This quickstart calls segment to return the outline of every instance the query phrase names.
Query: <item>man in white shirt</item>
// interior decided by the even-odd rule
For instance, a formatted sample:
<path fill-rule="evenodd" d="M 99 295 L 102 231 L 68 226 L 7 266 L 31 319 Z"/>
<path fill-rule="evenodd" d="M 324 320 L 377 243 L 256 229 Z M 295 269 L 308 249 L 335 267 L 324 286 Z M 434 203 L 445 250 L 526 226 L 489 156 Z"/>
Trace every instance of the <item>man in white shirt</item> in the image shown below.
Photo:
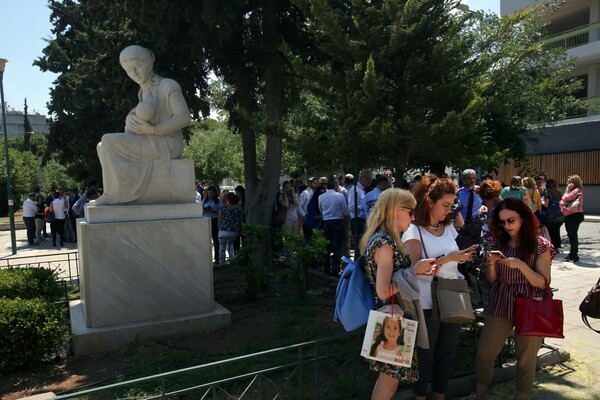
<path fill-rule="evenodd" d="M 35 244 L 35 215 L 37 210 L 37 206 L 34 200 L 35 198 L 35 193 L 29 193 L 28 198 L 24 201 L 23 206 L 23 210 L 22 217 L 26 227 L 27 231 L 27 236 L 28 244 L 32 245 Z"/>
<path fill-rule="evenodd" d="M 344 231 L 344 219 L 349 217 L 349 209 L 344 195 L 334 190 L 335 184 L 332 182 L 327 184 L 327 190 L 318 198 L 318 205 L 322 215 L 323 223 L 323 232 L 324 236 L 328 241 L 327 249 L 328 257 L 324 273 L 336 276 L 338 275 L 340 262 L 342 255 Z"/>
<path fill-rule="evenodd" d="M 310 201 L 313 195 L 315 190 L 319 184 L 316 177 L 311 177 L 308 183 L 308 187 L 303 191 L 301 193 L 298 200 L 299 201 L 299 205 L 302 209 L 305 215 L 307 214 L 307 208 Z"/>

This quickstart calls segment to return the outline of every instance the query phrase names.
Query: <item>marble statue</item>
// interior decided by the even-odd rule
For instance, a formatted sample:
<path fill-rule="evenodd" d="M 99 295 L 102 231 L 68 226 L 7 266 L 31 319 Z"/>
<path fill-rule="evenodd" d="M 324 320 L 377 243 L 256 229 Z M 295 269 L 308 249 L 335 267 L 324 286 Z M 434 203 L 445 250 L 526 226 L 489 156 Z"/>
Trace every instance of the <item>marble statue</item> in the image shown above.
<path fill-rule="evenodd" d="M 138 96 L 139 104 L 126 116 L 124 133 L 106 133 L 97 146 L 97 152 L 102 166 L 104 194 L 95 201 L 95 205 L 106 205 L 132 203 L 144 196 L 147 190 L 158 191 L 167 189 L 159 187 L 147 188 L 155 161 L 159 161 L 161 166 L 170 171 L 172 159 L 180 159 L 183 151 L 183 138 L 181 129 L 189 125 L 191 121 L 190 113 L 180 87 L 176 81 L 161 77 L 153 71 L 154 55 L 150 50 L 134 44 L 121 51 L 119 59 L 121 65 L 129 77 L 140 86 Z"/>

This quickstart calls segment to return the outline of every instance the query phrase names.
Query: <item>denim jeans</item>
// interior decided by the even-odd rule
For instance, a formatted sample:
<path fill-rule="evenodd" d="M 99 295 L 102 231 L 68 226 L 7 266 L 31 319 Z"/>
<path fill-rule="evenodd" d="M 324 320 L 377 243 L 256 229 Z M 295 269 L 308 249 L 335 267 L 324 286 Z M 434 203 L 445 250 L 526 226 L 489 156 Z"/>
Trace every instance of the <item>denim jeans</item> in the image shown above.
<path fill-rule="evenodd" d="M 233 259 L 234 255 L 234 241 L 238 238 L 239 234 L 237 232 L 227 231 L 218 231 L 219 251 L 219 257 L 218 262 L 221 264 L 225 263 L 225 252 L 227 249 L 229 260 Z"/>

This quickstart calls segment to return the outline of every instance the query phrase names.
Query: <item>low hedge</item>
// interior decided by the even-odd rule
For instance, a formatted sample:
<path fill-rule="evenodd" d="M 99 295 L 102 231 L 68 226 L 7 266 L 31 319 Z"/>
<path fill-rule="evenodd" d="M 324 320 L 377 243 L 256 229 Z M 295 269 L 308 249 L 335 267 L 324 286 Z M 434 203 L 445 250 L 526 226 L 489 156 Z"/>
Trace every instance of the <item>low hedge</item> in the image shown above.
<path fill-rule="evenodd" d="M 56 275 L 52 270 L 45 268 L 11 268 L 0 270 L 0 373 L 9 373 L 40 361 L 47 355 L 55 353 L 68 344 L 70 331 L 64 305 L 57 302 L 66 298 L 65 289 L 56 280 Z"/>
<path fill-rule="evenodd" d="M 0 372 L 9 373 L 42 360 L 45 355 L 52 354 L 56 352 L 68 343 L 69 337 L 69 328 L 64 308 L 61 306 L 43 299 L 10 299 L 2 298 L 0 302 Z"/>
<path fill-rule="evenodd" d="M 0 270 L 0 298 L 17 299 L 15 298 L 28 299 L 42 298 L 52 302 L 62 300 L 66 296 L 64 290 L 56 281 L 56 275 L 51 269 L 45 268 L 35 268 L 12 268 Z"/>

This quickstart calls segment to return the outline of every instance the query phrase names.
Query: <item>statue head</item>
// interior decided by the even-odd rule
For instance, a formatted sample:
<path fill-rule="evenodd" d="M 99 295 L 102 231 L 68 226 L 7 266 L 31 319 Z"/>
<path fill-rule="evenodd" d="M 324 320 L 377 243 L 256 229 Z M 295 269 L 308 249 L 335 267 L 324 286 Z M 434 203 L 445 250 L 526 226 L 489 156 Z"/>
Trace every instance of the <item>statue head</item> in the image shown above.
<path fill-rule="evenodd" d="M 121 65 L 131 79 L 140 85 L 142 85 L 150 80 L 153 76 L 153 66 L 155 58 L 153 53 L 149 49 L 136 45 L 127 46 L 120 54 L 119 59 Z"/>

